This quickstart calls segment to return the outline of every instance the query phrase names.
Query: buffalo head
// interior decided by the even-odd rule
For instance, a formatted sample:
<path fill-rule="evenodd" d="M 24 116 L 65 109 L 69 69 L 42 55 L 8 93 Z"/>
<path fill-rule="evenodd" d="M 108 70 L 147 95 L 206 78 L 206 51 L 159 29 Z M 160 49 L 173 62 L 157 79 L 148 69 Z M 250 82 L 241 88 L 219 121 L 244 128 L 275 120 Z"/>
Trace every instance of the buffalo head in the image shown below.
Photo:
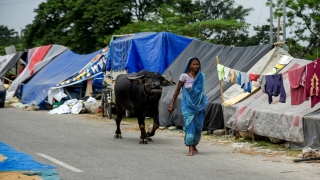
<path fill-rule="evenodd" d="M 144 87 L 145 92 L 149 94 L 156 93 L 161 93 L 162 91 L 162 87 L 165 86 L 171 86 L 176 84 L 172 81 L 167 79 L 163 76 L 156 72 L 149 72 L 145 70 L 143 70 L 138 73 L 133 73 L 127 76 L 127 77 L 130 81 L 144 86 L 143 89 Z"/>

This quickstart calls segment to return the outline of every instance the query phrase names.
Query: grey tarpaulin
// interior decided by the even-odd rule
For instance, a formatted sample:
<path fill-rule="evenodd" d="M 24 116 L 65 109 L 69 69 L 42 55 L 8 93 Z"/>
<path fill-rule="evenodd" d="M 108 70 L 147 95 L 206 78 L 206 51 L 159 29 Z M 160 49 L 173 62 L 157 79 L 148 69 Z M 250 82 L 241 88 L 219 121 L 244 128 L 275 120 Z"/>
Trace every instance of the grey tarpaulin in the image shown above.
<path fill-rule="evenodd" d="M 17 53 L 13 54 L 15 55 L 10 55 L 10 59 L 5 60 L 8 62 L 1 63 L 0 61 L 0 78 L 4 77 L 9 70 L 16 64 L 23 55 L 27 53 L 28 52 L 19 52 Z M 9 56 L 8 54 L 7 56 Z"/>
<path fill-rule="evenodd" d="M 28 50 L 28 62 L 26 67 L 25 68 L 17 78 L 13 81 L 8 90 L 8 92 L 14 91 L 15 93 L 16 91 L 20 85 L 20 83 L 22 83 L 28 80 L 33 77 L 33 75 L 40 71 L 43 67 L 44 67 L 52 60 L 58 56 L 65 51 L 66 51 L 67 48 L 65 46 L 53 44 L 49 50 L 41 60 L 33 61 L 36 63 L 32 65 L 33 70 L 29 69 L 30 62 L 32 61 L 34 55 L 40 52 L 43 47 L 43 46 L 33 48 Z"/>
<path fill-rule="evenodd" d="M 315 149 L 320 149 L 320 110 L 308 114 L 303 117 L 303 130 L 305 139 L 304 144 L 307 148 L 308 147 Z"/>
<path fill-rule="evenodd" d="M 271 44 L 246 47 L 234 47 L 222 46 L 208 43 L 197 40 L 193 40 L 185 49 L 165 71 L 163 75 L 170 79 L 170 71 L 172 75 L 173 81 L 177 83 L 180 76 L 182 74 L 187 62 L 188 58 L 193 57 L 197 57 L 200 59 L 202 72 L 206 75 L 205 88 L 205 93 L 208 98 L 208 105 L 206 109 L 206 115 L 204 123 L 204 129 L 211 133 L 216 129 L 219 129 L 224 127 L 223 113 L 221 104 L 218 74 L 216 66 L 216 56 L 219 57 L 220 64 L 232 68 L 245 72 L 246 72 L 257 62 L 275 46 Z M 171 116 L 167 111 L 169 103 L 175 90 L 176 86 L 171 86 L 163 88 L 162 96 L 159 102 L 159 115 L 160 125 L 165 127 L 173 125 L 179 126 L 183 126 L 183 119 L 180 108 L 181 94 L 178 97 L 175 103 L 175 109 L 173 114 Z M 223 89 L 224 91 L 230 87 L 233 83 L 223 82 Z"/>

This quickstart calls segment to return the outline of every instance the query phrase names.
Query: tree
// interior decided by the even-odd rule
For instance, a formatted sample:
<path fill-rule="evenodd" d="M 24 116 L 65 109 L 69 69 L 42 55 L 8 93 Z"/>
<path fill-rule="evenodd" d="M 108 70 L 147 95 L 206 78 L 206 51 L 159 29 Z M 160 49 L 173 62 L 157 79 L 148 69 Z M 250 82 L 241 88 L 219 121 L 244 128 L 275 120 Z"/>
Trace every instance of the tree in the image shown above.
<path fill-rule="evenodd" d="M 241 42 L 238 43 L 240 43 L 244 46 L 252 46 L 256 45 L 269 44 L 270 42 L 270 35 L 269 37 L 270 29 L 270 25 L 263 25 L 261 26 L 254 26 L 253 28 L 255 32 L 256 30 L 256 34 L 251 37 L 244 37 L 245 40 Z M 277 37 L 276 36 L 272 36 L 274 37 L 273 40 L 275 42 L 277 41 Z M 273 31 L 274 33 L 277 32 L 277 28 L 273 28 Z"/>
<path fill-rule="evenodd" d="M 130 0 L 80 0 L 76 1 L 70 0 L 48 0 L 45 2 L 41 3 L 37 9 L 35 9 L 36 16 L 32 24 L 27 25 L 24 41 L 28 48 L 49 44 L 58 44 L 66 46 L 75 52 L 83 54 L 85 53 L 89 53 L 102 48 L 105 46 L 104 42 L 105 36 L 113 33 L 118 28 L 127 24 L 131 21 L 131 13 L 129 10 L 129 4 Z"/>
<path fill-rule="evenodd" d="M 18 48 L 21 48 L 21 44 L 20 37 L 18 35 L 18 31 L 17 33 L 14 29 L 10 29 L 6 26 L 2 25 L 0 25 L 0 55 L 4 55 L 6 54 L 5 49 L 5 47 L 15 45 L 17 49 Z"/>
<path fill-rule="evenodd" d="M 131 11 L 134 17 L 137 21 L 146 21 L 148 20 L 148 16 L 150 13 L 154 13 L 157 12 L 158 7 L 164 4 L 173 5 L 175 2 L 175 0 L 132 0 L 129 6 L 129 8 Z M 181 0 L 177 0 L 180 1 L 182 1 Z M 185 0 L 182 0 L 183 1 Z"/>
<path fill-rule="evenodd" d="M 219 20 L 235 22 L 241 22 L 245 24 L 245 17 L 254 9 L 252 8 L 245 9 L 243 6 L 236 6 L 234 0 L 223 0 L 225 1 L 217 0 L 208 0 L 204 1 L 201 1 L 200 6 L 201 11 L 204 15 L 204 19 L 200 21 L 213 20 Z M 209 42 L 228 46 L 233 45 L 243 46 L 244 44 L 238 42 L 244 42 L 248 36 L 248 32 L 246 27 L 241 29 L 237 28 L 223 28 L 221 29 L 214 29 L 208 30 L 203 33 L 207 40 L 209 38 Z M 248 24 L 245 26 L 248 27 Z"/>
<path fill-rule="evenodd" d="M 196 1 L 190 0 L 79 0 L 75 1 L 71 0 L 49 0 L 40 4 L 35 10 L 36 16 L 32 24 L 28 25 L 25 31 L 25 36 L 24 41 L 28 48 L 49 44 L 58 44 L 66 46 L 75 52 L 80 53 L 88 53 L 100 49 L 109 43 L 108 41 L 112 34 L 124 34 L 148 31 L 166 31 L 188 36 L 200 38 L 205 41 L 209 41 L 223 45 L 234 45 L 249 32 L 246 31 L 249 25 L 244 22 L 245 17 L 251 9 L 245 9 L 241 6 L 233 6 L 235 0 L 225 0 L 224 3 L 217 0 Z"/>
<path fill-rule="evenodd" d="M 320 43 L 320 5 L 318 1 L 314 0 L 286 0 L 286 8 L 288 23 L 287 21 L 286 27 L 290 29 L 291 38 L 288 41 L 288 46 L 292 56 L 299 58 L 314 60 L 317 58 L 317 52 L 319 51 Z M 274 15 L 276 17 L 274 18 L 283 16 L 282 0 L 278 0 L 275 5 L 276 7 Z"/>
<path fill-rule="evenodd" d="M 8 29 L 8 27 L 3 25 L 0 25 L 0 45 L 6 45 L 10 44 L 7 42 L 11 40 L 10 39 L 16 35 L 18 35 L 18 31 L 17 33 L 14 29 Z"/>
<path fill-rule="evenodd" d="M 178 0 L 171 4 L 162 4 L 153 12 L 145 15 L 146 19 L 143 21 L 132 23 L 115 31 L 115 34 L 123 34 L 139 32 L 156 32 L 165 31 L 175 33 L 181 35 L 200 38 L 204 41 L 211 41 L 225 45 L 234 45 L 241 33 L 239 32 L 246 32 L 248 25 L 243 21 L 245 14 L 242 7 L 238 8 L 239 13 L 236 13 L 238 20 L 230 18 L 228 13 L 224 16 L 214 16 L 206 17 L 213 11 L 208 11 L 214 9 L 215 4 L 206 4 L 206 6 L 213 6 L 204 11 L 201 10 L 205 5 L 198 1 L 182 0 Z M 224 33 L 219 39 L 216 37 L 212 40 L 212 35 L 217 32 Z M 105 40 L 106 43 L 110 40 L 111 36 Z M 233 9 L 225 12 L 235 12 Z M 229 0 L 227 1 L 234 2 L 233 0 Z"/>

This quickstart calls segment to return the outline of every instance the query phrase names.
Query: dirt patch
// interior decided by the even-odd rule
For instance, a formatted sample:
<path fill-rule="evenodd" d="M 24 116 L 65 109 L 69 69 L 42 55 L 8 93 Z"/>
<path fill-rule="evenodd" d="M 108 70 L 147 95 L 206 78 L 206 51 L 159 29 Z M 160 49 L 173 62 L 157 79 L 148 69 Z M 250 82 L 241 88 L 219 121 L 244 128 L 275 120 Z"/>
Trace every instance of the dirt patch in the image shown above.
<path fill-rule="evenodd" d="M 0 154 L 0 162 L 5 161 L 3 160 L 8 159 L 6 157 Z"/>
<path fill-rule="evenodd" d="M 31 176 L 26 175 L 21 172 L 0 172 L 0 180 L 41 180 L 41 178 L 40 177 L 35 175 Z"/>
<path fill-rule="evenodd" d="M 109 121 L 111 120 L 106 117 L 103 117 L 102 119 L 102 114 L 100 113 L 97 114 L 78 114 L 78 115 L 83 117 L 87 120 L 96 121 L 102 121 L 107 122 L 105 121 Z"/>

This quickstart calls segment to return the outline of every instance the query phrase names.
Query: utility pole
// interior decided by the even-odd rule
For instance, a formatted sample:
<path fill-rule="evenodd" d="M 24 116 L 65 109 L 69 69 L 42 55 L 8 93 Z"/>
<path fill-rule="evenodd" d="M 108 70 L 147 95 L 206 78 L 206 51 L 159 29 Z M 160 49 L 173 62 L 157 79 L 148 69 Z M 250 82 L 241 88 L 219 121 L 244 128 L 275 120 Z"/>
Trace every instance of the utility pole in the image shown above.
<path fill-rule="evenodd" d="M 273 44 L 273 0 L 270 0 L 270 35 L 269 33 L 270 39 L 270 44 Z"/>

